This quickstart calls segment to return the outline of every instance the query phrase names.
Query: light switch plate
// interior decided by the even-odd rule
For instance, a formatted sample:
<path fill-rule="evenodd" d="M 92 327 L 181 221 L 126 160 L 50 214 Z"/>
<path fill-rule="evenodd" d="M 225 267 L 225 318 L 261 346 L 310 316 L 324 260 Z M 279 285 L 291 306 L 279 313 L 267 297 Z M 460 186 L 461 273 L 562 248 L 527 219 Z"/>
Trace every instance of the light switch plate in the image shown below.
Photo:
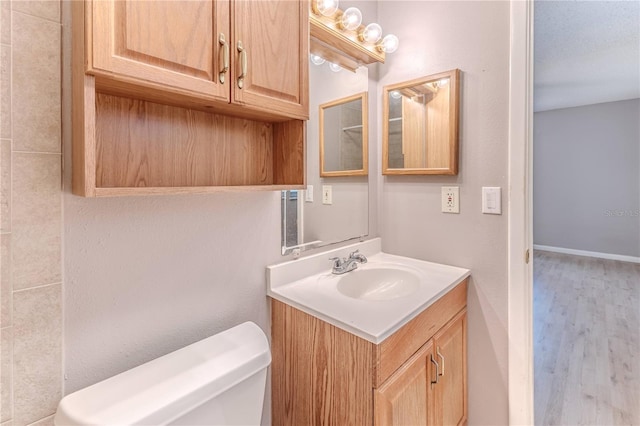
<path fill-rule="evenodd" d="M 459 200 L 459 187 L 441 187 L 442 195 L 442 212 L 447 213 L 460 213 Z"/>
<path fill-rule="evenodd" d="M 501 215 L 501 187 L 482 187 L 482 213 L 487 214 L 494 214 Z"/>
<path fill-rule="evenodd" d="M 330 185 L 323 185 L 322 188 L 322 200 L 323 204 L 327 205 L 331 205 L 332 203 L 332 186 Z"/>
<path fill-rule="evenodd" d="M 305 201 L 308 202 L 313 202 L 313 185 L 307 185 L 307 189 L 305 191 Z"/>

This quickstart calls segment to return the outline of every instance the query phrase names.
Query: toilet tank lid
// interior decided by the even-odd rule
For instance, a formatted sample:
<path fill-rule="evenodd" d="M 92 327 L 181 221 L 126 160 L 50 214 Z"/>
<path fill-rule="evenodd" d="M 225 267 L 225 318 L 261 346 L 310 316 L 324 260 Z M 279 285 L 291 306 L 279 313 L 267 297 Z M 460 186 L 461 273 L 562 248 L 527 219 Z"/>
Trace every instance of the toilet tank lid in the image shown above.
<path fill-rule="evenodd" d="M 267 338 L 260 328 L 252 322 L 247 322 L 195 343 L 66 396 L 61 400 L 54 421 L 56 425 L 98 425 L 165 424 L 223 392 L 268 366 L 271 360 Z"/>

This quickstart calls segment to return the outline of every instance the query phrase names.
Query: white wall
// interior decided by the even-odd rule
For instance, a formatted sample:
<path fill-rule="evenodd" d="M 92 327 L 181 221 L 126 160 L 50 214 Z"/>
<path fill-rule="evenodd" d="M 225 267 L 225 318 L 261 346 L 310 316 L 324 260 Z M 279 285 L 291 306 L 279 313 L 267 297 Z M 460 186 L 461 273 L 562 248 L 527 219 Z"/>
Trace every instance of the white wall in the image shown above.
<path fill-rule="evenodd" d="M 507 193 L 507 162 L 509 55 L 509 2 L 412 2 L 384 1 L 379 3 L 378 16 L 385 33 L 392 32 L 399 36 L 400 44 L 398 51 L 387 56 L 387 63 L 379 67 L 380 77 L 379 94 L 383 86 L 456 68 L 461 69 L 460 148 L 460 174 L 455 177 L 420 176 L 416 177 L 387 177 L 382 180 L 380 228 L 384 251 L 470 268 L 472 276 L 468 297 L 468 332 L 469 424 L 490 425 L 508 424 L 507 367 L 507 204 L 503 198 L 503 216 L 483 215 L 481 211 L 481 186 L 500 186 Z M 440 213 L 440 193 L 443 185 L 460 187 L 460 215 Z"/>
<path fill-rule="evenodd" d="M 640 257 L 640 99 L 629 100 L 534 113 L 534 244 L 603 253 Z"/>
<path fill-rule="evenodd" d="M 65 394 L 72 392 L 245 321 L 254 321 L 270 336 L 268 301 L 266 295 L 265 266 L 282 261 L 280 253 L 280 192 L 247 192 L 178 196 L 126 197 L 104 199 L 81 198 L 70 194 L 71 171 L 70 110 L 70 60 L 69 3 L 63 2 L 63 62 L 64 114 L 63 125 L 64 165 L 64 352 Z M 265 419 L 270 419 L 269 402 L 267 398 Z"/>
<path fill-rule="evenodd" d="M 265 266 L 279 261 L 280 223 L 279 194 L 275 192 L 222 194 L 218 195 L 85 199 L 65 192 L 64 200 L 65 310 L 65 393 L 69 393 L 242 322 L 250 320 L 261 326 L 266 333 L 270 332 L 265 284 Z M 70 182 L 67 171 L 65 178 L 66 188 Z"/>

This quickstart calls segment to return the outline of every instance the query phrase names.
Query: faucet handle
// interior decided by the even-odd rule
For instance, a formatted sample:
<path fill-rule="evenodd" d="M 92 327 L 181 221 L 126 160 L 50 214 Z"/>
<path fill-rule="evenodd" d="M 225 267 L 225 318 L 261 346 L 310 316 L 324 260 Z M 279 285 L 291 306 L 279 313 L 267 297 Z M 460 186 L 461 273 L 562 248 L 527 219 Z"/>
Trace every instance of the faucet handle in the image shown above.
<path fill-rule="evenodd" d="M 355 259 L 362 263 L 367 263 L 367 259 L 364 255 L 359 253 L 359 250 L 355 250 L 354 252 L 350 253 L 349 258 L 351 259 Z"/>
<path fill-rule="evenodd" d="M 339 267 L 341 266 L 343 262 L 341 258 L 339 257 L 332 257 L 328 259 L 333 262 L 334 267 Z"/>

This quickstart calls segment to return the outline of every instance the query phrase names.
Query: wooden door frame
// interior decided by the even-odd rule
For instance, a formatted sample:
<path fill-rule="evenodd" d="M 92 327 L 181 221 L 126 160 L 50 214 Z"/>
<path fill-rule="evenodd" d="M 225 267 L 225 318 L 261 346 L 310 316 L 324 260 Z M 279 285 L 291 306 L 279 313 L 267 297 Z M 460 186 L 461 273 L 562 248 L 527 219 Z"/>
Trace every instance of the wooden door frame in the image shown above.
<path fill-rule="evenodd" d="M 508 248 L 508 380 L 509 424 L 514 425 L 534 425 L 533 340 L 533 315 L 532 240 L 532 135 L 533 111 L 533 0 L 510 0 L 510 55 L 509 130 L 508 176 L 509 181 Z M 530 262 L 524 261 L 528 249 Z"/>

